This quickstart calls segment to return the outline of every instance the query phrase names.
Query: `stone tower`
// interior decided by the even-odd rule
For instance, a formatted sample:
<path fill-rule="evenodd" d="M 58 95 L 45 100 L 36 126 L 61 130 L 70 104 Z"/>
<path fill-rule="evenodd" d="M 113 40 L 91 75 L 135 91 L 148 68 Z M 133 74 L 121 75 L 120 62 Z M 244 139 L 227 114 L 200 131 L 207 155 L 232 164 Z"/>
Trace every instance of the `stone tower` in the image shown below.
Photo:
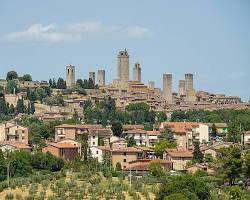
<path fill-rule="evenodd" d="M 179 96 L 181 96 L 185 95 L 185 80 L 179 80 L 179 86 L 178 84 L 179 92 Z"/>
<path fill-rule="evenodd" d="M 66 84 L 67 88 L 70 88 L 74 86 L 75 84 L 75 66 L 69 65 L 67 66 L 66 67 Z"/>
<path fill-rule="evenodd" d="M 120 83 L 120 87 L 123 88 L 128 88 L 129 82 L 129 56 L 127 50 L 125 49 L 124 51 L 120 51 L 117 57 L 118 73 L 118 78 Z"/>
<path fill-rule="evenodd" d="M 195 96 L 195 92 L 193 88 L 193 74 L 185 74 L 185 88 L 186 100 L 189 101 L 195 101 L 196 97 Z"/>
<path fill-rule="evenodd" d="M 105 86 L 105 70 L 98 70 L 97 75 L 97 84 L 100 86 Z"/>
<path fill-rule="evenodd" d="M 91 79 L 92 80 L 94 85 L 95 85 L 95 72 L 89 72 L 89 79 Z"/>
<path fill-rule="evenodd" d="M 133 80 L 136 81 L 141 82 L 141 68 L 139 63 L 135 63 L 135 65 L 133 69 Z"/>
<path fill-rule="evenodd" d="M 148 83 L 148 87 L 150 90 L 154 90 L 155 86 L 155 82 L 153 81 L 149 81 Z"/>
<path fill-rule="evenodd" d="M 165 98 L 167 102 L 168 103 L 172 103 L 172 74 L 163 74 L 163 93 Z"/>

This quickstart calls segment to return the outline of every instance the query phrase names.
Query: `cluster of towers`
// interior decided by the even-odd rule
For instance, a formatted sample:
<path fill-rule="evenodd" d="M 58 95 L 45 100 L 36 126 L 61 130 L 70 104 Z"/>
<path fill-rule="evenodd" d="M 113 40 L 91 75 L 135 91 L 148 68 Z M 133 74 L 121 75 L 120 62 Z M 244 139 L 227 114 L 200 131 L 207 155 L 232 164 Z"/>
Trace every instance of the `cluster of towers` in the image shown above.
<path fill-rule="evenodd" d="M 193 87 L 193 74 L 185 74 L 185 80 L 179 80 L 179 86 L 178 84 L 179 89 L 179 93 L 178 91 L 179 97 L 184 97 L 186 101 L 195 101 L 195 91 Z M 163 93 L 165 98 L 168 103 L 172 103 L 173 102 L 172 87 L 172 74 L 163 74 Z"/>
<path fill-rule="evenodd" d="M 117 56 L 117 74 L 118 78 L 117 87 L 124 89 L 129 89 L 129 55 L 126 49 L 119 52 Z M 185 80 L 179 80 L 179 89 L 178 96 L 185 99 L 187 101 L 195 101 L 195 92 L 193 86 L 193 74 L 185 74 Z M 169 104 L 173 103 L 173 97 L 172 80 L 173 82 L 172 74 L 163 74 L 163 96 Z M 69 64 L 66 68 L 66 84 L 68 88 L 75 86 L 75 67 Z M 96 81 L 95 72 L 89 72 L 89 78 L 94 82 L 92 83 L 97 84 L 100 86 L 105 86 L 105 70 L 97 70 L 97 83 Z M 139 63 L 135 63 L 133 70 L 133 81 L 141 82 L 141 67 Z M 149 90 L 154 90 L 155 86 L 155 81 L 149 81 L 148 86 Z"/>
<path fill-rule="evenodd" d="M 73 88 L 71 87 L 75 86 L 75 66 L 69 65 L 67 66 L 66 67 L 66 84 L 67 88 Z M 97 83 L 94 81 L 96 81 L 95 78 L 95 72 L 89 72 L 89 79 L 91 79 L 92 80 L 94 84 L 98 84 L 100 86 L 105 86 L 105 70 L 98 70 L 97 73 Z"/>

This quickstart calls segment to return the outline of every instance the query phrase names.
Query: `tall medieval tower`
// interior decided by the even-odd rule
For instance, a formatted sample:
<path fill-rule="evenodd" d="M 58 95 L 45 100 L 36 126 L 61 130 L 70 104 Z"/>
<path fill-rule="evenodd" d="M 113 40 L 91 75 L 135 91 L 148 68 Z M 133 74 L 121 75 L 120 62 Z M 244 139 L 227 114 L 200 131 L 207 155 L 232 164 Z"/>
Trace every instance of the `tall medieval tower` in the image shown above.
<path fill-rule="evenodd" d="M 172 101 L 172 74 L 163 74 L 163 93 L 165 98 L 168 104 L 169 102 L 171 105 Z"/>
<path fill-rule="evenodd" d="M 135 65 L 133 69 L 133 80 L 136 81 L 141 82 L 141 68 L 139 63 L 135 63 Z"/>
<path fill-rule="evenodd" d="M 66 84 L 67 88 L 70 88 L 74 86 L 75 84 L 75 66 L 69 65 L 67 66 L 66 67 Z"/>
<path fill-rule="evenodd" d="M 121 89 L 122 88 L 128 88 L 129 82 L 129 56 L 127 50 L 125 49 L 124 51 L 120 51 L 117 57 L 118 73 L 118 77 Z"/>

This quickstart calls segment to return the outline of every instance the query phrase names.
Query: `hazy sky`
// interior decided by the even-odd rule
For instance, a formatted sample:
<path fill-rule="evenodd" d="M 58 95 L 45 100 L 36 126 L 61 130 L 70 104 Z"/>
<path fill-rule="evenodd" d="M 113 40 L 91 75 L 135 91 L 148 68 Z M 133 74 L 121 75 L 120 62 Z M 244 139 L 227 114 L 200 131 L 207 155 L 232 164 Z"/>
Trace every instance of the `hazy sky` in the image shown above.
<path fill-rule="evenodd" d="M 65 65 L 70 64 L 76 65 L 76 78 L 88 78 L 88 72 L 103 68 L 106 70 L 107 83 L 117 77 L 116 56 L 119 50 L 127 48 L 130 55 L 130 76 L 132 80 L 132 69 L 135 62 L 140 62 L 142 69 L 142 80 L 147 84 L 149 80 L 155 80 L 158 87 L 162 87 L 162 73 L 173 73 L 174 89 L 177 90 L 178 80 L 183 79 L 185 73 L 194 73 L 194 89 L 240 96 L 245 100 L 250 99 L 250 0 L 244 0 L 166 0 L 127 0 L 123 1 L 111 0 L 91 0 L 87 1 L 81 0 L 42 0 L 38 1 L 30 0 L 19 0 L 5 1 L 1 0 L 0 5 L 0 78 L 5 78 L 7 71 L 14 69 L 20 74 L 30 73 L 34 79 L 47 80 L 51 77 L 65 77 Z"/>

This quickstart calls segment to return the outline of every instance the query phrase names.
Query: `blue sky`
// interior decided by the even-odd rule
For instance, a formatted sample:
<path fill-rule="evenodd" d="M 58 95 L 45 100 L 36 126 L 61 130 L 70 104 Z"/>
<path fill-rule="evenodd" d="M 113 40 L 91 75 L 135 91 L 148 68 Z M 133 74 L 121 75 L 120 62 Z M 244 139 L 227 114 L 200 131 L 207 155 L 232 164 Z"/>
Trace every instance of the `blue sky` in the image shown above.
<path fill-rule="evenodd" d="M 70 63 L 76 66 L 77 78 L 88 78 L 88 72 L 103 68 L 106 70 L 107 83 L 116 77 L 116 56 L 119 50 L 127 48 L 130 55 L 130 75 L 132 79 L 132 69 L 135 62 L 140 62 L 142 69 L 142 80 L 146 83 L 150 80 L 155 80 L 158 87 L 162 87 L 162 73 L 173 73 L 174 89 L 177 90 L 178 80 L 183 79 L 185 73 L 194 73 L 194 89 L 240 96 L 245 100 L 250 100 L 250 1 L 246 0 L 174 0 L 170 1 L 166 0 L 128 0 L 124 1 L 110 0 L 93 0 L 89 1 L 79 0 L 68 1 L 64 0 L 44 0 L 40 1 L 28 0 L 13 0 L 11 1 L 0 1 L 0 78 L 4 78 L 9 70 L 15 69 L 19 74 L 30 73 L 34 79 L 47 80 L 51 77 L 65 77 L 65 66 Z"/>

